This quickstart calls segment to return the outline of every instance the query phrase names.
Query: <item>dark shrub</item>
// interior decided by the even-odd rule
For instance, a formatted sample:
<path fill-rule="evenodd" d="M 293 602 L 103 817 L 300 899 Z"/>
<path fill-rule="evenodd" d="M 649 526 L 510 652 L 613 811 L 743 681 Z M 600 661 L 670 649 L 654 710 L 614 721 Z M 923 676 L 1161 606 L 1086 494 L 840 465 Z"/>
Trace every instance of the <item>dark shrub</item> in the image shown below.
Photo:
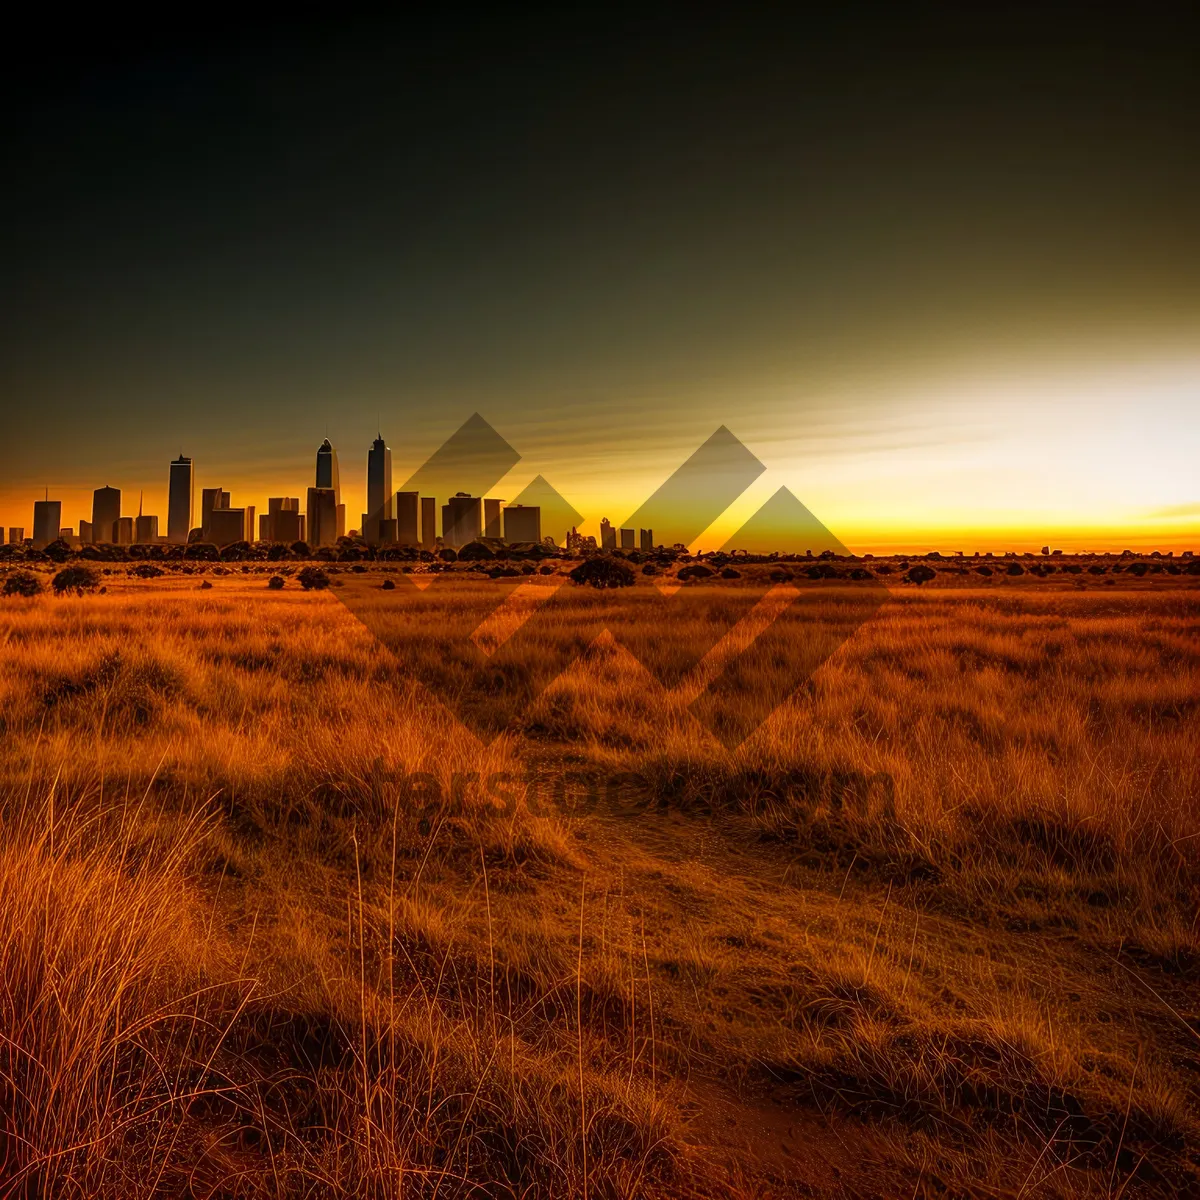
<path fill-rule="evenodd" d="M 982 576 L 989 577 L 994 573 L 992 568 L 986 564 L 976 568 L 977 573 Z"/>
<path fill-rule="evenodd" d="M 1088 573 L 1096 576 L 1100 576 L 1106 574 L 1106 567 L 1099 565 L 1094 565 L 1088 568 Z"/>
<path fill-rule="evenodd" d="M 553 575 L 555 571 L 554 567 L 547 565 L 540 566 L 540 574 L 545 575 Z M 1177 569 L 1175 573 L 1178 573 Z"/>
<path fill-rule="evenodd" d="M 71 555 L 72 551 L 66 542 L 61 539 L 57 539 L 46 546 L 45 551 L 46 556 L 52 561 L 60 564 L 65 562 Z"/>
<path fill-rule="evenodd" d="M 285 585 L 285 581 L 283 577 L 278 575 L 273 575 L 268 581 L 267 586 L 269 590 L 279 590 L 283 589 Z"/>
<path fill-rule="evenodd" d="M 904 577 L 911 582 L 919 586 L 936 578 L 936 573 L 932 568 L 919 564 L 910 568 Z"/>
<path fill-rule="evenodd" d="M 145 579 L 163 576 L 164 572 L 160 567 L 148 562 L 141 562 L 130 569 L 129 576 Z"/>
<path fill-rule="evenodd" d="M 390 579 L 385 579 L 381 585 L 381 589 L 390 591 L 395 589 L 395 582 Z"/>
<path fill-rule="evenodd" d="M 302 569 L 297 577 L 299 583 L 304 590 L 319 590 L 327 588 L 330 583 L 330 578 L 320 567 L 310 566 Z"/>
<path fill-rule="evenodd" d="M 242 562 L 250 560 L 256 556 L 249 542 L 243 540 L 232 543 L 224 547 L 220 552 L 220 559 L 224 562 Z"/>
<path fill-rule="evenodd" d="M 893 570 L 891 566 L 885 563 L 874 568 L 874 571 L 877 576 L 883 576 L 890 575 Z"/>
<path fill-rule="evenodd" d="M 684 582 L 695 579 L 702 579 L 714 577 L 715 572 L 706 566 L 699 564 L 694 564 L 682 568 L 677 574 L 677 579 Z"/>
<path fill-rule="evenodd" d="M 211 543 L 197 542 L 186 546 L 185 558 L 192 561 L 220 562 L 220 553 L 217 547 Z"/>
<path fill-rule="evenodd" d="M 272 542 L 266 548 L 266 560 L 270 562 L 278 562 L 286 559 L 289 555 L 288 547 L 282 543 Z"/>
<path fill-rule="evenodd" d="M 653 562 L 646 562 L 642 568 L 642 573 L 647 576 L 653 576 L 660 573 L 660 568 Z"/>
<path fill-rule="evenodd" d="M 473 541 L 462 547 L 458 554 L 458 558 L 462 561 L 485 561 L 494 559 L 495 555 L 491 548 L 479 541 Z"/>
<path fill-rule="evenodd" d="M 726 566 L 719 572 L 722 579 L 734 579 L 741 578 L 741 572 L 731 567 Z"/>
<path fill-rule="evenodd" d="M 200 590 L 210 590 L 212 587 L 212 583 L 207 580 L 203 580 L 199 586 Z"/>
<path fill-rule="evenodd" d="M 297 541 L 292 543 L 289 549 L 292 556 L 303 559 L 307 559 L 311 554 L 311 550 L 308 544 L 304 541 Z"/>
<path fill-rule="evenodd" d="M 771 583 L 783 583 L 790 582 L 793 577 L 790 572 L 781 568 L 773 568 L 770 572 L 769 576 Z"/>
<path fill-rule="evenodd" d="M 457 561 L 458 555 L 454 548 L 446 547 L 440 551 L 438 556 L 443 562 L 450 563 Z"/>
<path fill-rule="evenodd" d="M 1021 576 L 1025 574 L 1025 570 L 1019 563 L 1013 562 L 1007 567 L 1006 574 L 1013 577 Z"/>
<path fill-rule="evenodd" d="M 99 584 L 99 576 L 91 568 L 81 565 L 75 565 L 61 570 L 55 575 L 52 581 L 52 586 L 56 595 L 62 595 L 73 591 L 78 595 L 82 595 L 84 591 L 93 589 Z"/>
<path fill-rule="evenodd" d="M 598 556 L 589 559 L 571 571 L 569 576 L 575 583 L 601 589 L 625 587 L 634 584 L 635 576 L 634 569 L 624 561 L 606 556 Z"/>
<path fill-rule="evenodd" d="M 359 574 L 363 574 L 367 573 L 367 568 L 362 564 L 357 562 L 351 567 L 352 573 Z"/>
<path fill-rule="evenodd" d="M 6 578 L 3 585 L 2 594 L 6 596 L 14 595 L 24 597 L 33 597 L 40 593 L 42 586 L 40 581 L 35 574 L 25 571 L 19 571 Z"/>

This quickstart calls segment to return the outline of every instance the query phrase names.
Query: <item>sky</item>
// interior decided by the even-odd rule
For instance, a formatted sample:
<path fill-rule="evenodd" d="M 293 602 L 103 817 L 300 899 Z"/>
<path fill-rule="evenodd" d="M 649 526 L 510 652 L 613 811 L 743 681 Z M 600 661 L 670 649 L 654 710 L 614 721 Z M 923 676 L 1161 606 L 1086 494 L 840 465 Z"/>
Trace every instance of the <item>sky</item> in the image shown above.
<path fill-rule="evenodd" d="M 0 523 L 31 528 L 33 499 L 62 498 L 66 525 L 89 515 L 91 489 L 109 484 L 165 521 L 168 461 L 182 451 L 195 457 L 198 486 L 225 486 L 235 505 L 305 493 L 323 437 L 337 445 L 351 525 L 364 507 L 366 450 L 382 430 L 402 481 L 476 412 L 522 455 L 493 493 L 510 500 L 541 473 L 587 520 L 622 522 L 716 429 L 725 425 L 766 468 L 697 542 L 718 545 L 784 485 L 852 550 L 1200 547 L 1200 56 L 1185 6 L 1140 5 L 1116 18 L 1087 7 L 957 5 L 872 17 L 847 5 L 819 17 L 774 7 L 724 17 L 555 8 L 528 17 L 192 27 L 187 36 L 119 22 L 45 31 L 3 51 L 0 319 Z"/>

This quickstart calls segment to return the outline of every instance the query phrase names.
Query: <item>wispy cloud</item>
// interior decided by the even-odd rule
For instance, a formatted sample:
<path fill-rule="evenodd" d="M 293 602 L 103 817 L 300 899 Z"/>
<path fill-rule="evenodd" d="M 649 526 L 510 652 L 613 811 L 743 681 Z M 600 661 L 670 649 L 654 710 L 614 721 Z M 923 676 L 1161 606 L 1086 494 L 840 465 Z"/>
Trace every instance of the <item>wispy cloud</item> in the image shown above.
<path fill-rule="evenodd" d="M 1160 508 L 1152 511 L 1149 515 L 1156 518 L 1177 518 L 1200 517 L 1200 501 Z"/>

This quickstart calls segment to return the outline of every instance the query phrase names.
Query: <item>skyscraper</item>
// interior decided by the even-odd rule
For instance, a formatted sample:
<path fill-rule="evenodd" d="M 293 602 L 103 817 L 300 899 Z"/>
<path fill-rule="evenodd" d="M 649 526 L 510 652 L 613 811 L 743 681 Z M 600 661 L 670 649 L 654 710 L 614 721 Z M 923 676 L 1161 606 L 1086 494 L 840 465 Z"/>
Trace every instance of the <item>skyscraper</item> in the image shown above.
<path fill-rule="evenodd" d="M 605 550 L 616 549 L 617 545 L 617 530 L 612 526 L 607 518 L 602 518 L 600 525 L 600 549 Z"/>
<path fill-rule="evenodd" d="M 192 458 L 181 454 L 179 458 L 171 461 L 169 482 L 168 526 L 167 533 L 168 541 L 173 544 L 186 544 L 192 525 L 194 514 L 194 468 Z"/>
<path fill-rule="evenodd" d="M 328 438 L 325 438 L 317 451 L 315 486 L 320 489 L 332 489 L 334 493 L 334 505 L 341 505 L 340 484 L 340 478 L 337 455 Z"/>
<path fill-rule="evenodd" d="M 370 542 L 380 541 L 378 522 L 393 518 L 392 466 L 390 449 L 379 434 L 368 453 L 367 476 L 367 511 L 362 534 Z"/>
<path fill-rule="evenodd" d="M 202 539 L 206 542 L 212 542 L 213 513 L 230 509 L 230 494 L 219 487 L 202 489 L 202 504 L 201 521 Z"/>
<path fill-rule="evenodd" d="M 423 549 L 432 551 L 436 541 L 437 504 L 434 496 L 420 496 L 421 524 L 421 545 Z"/>
<path fill-rule="evenodd" d="M 653 531 L 649 529 L 639 529 L 639 548 L 643 551 L 649 551 L 653 550 Z"/>
<path fill-rule="evenodd" d="M 159 538 L 159 518 L 155 515 L 139 515 L 136 520 L 135 531 L 135 540 L 137 544 L 152 544 L 157 542 Z"/>
<path fill-rule="evenodd" d="M 307 511 L 306 515 L 307 537 L 309 545 L 314 547 L 335 544 L 339 535 L 338 508 L 335 489 L 331 488 L 310 487 L 307 492 Z"/>
<path fill-rule="evenodd" d="M 132 545 L 134 538 L 134 517 L 119 517 L 114 524 L 114 534 L 112 540 L 116 545 Z"/>
<path fill-rule="evenodd" d="M 45 499 L 34 503 L 33 538 L 34 548 L 41 549 L 58 539 L 61 526 L 61 501 Z"/>
<path fill-rule="evenodd" d="M 498 539 L 502 537 L 501 506 L 502 500 L 494 498 L 484 498 L 484 536 Z"/>
<path fill-rule="evenodd" d="M 23 527 L 9 527 L 8 534 L 9 543 L 13 545 L 20 545 L 24 540 L 25 531 Z"/>
<path fill-rule="evenodd" d="M 393 507 L 396 523 L 396 542 L 402 545 L 415 546 L 421 542 L 419 530 L 419 494 L 415 491 L 403 491 L 395 493 Z"/>
<path fill-rule="evenodd" d="M 621 550 L 633 550 L 635 547 L 635 531 L 631 528 L 623 528 L 619 529 L 620 543 Z"/>
<path fill-rule="evenodd" d="M 93 491 L 92 528 L 93 540 L 98 543 L 110 543 L 116 539 L 115 526 L 120 516 L 121 500 L 121 493 L 119 489 L 106 486 Z"/>
<path fill-rule="evenodd" d="M 482 532 L 482 499 L 461 492 L 450 498 L 443 510 L 443 540 L 446 545 L 456 549 L 480 537 Z"/>

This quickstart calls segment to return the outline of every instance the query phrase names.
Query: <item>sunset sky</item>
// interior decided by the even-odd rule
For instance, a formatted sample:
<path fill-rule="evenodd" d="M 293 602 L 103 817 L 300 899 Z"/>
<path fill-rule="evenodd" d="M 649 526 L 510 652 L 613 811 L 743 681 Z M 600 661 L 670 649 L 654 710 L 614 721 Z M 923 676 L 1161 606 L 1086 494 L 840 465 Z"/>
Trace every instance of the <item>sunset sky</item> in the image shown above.
<path fill-rule="evenodd" d="M 34 498 L 62 498 L 66 525 L 89 515 L 91 488 L 111 483 L 166 521 L 167 462 L 181 450 L 197 459 L 197 486 L 225 486 L 237 505 L 305 492 L 322 437 L 336 443 L 351 525 L 364 505 L 366 453 L 378 427 L 392 446 L 397 486 L 473 412 L 480 412 L 524 457 L 495 493 L 510 499 L 539 472 L 590 520 L 624 520 L 717 426 L 726 425 L 768 468 L 701 541 L 716 545 L 784 484 L 854 550 L 1200 547 L 1200 67 L 1182 7 L 1140 6 L 1120 24 L 1089 8 L 943 12 L 898 18 L 747 16 L 722 22 L 557 14 L 485 23 L 196 30 L 187 42 L 111 24 L 10 49 L 4 77 L 0 382 L 0 523 L 31 528 Z"/>

